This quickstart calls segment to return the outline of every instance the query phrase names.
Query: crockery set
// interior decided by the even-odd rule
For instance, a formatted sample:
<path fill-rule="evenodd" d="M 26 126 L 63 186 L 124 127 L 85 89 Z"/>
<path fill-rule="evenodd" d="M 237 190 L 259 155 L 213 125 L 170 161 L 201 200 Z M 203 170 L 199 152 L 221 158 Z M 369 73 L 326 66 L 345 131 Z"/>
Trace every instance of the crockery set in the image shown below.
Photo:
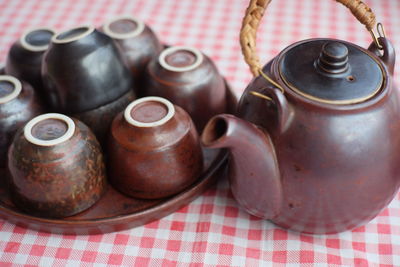
<path fill-rule="evenodd" d="M 11 46 L 5 67 L 5 75 L 0 75 L 0 122 L 2 134 L 1 147 L 2 179 L 6 217 L 15 212 L 23 217 L 40 223 L 62 221 L 66 224 L 74 216 L 96 220 L 101 216 L 111 220 L 117 216 L 129 216 L 143 209 L 155 206 L 165 213 L 179 208 L 211 185 L 217 170 L 222 167 L 227 153 L 206 152 L 201 146 L 198 133 L 213 115 L 227 112 L 228 102 L 233 99 L 226 82 L 210 59 L 196 48 L 180 46 L 164 47 L 153 31 L 140 20 L 127 16 L 121 16 L 106 23 L 98 29 L 91 26 L 82 26 L 57 33 L 49 28 L 36 28 L 27 32 Z M 206 103 L 210 105 L 205 112 L 203 108 Z M 110 202 L 114 209 L 107 209 Z M 128 222 L 137 220 L 128 217 Z M 102 211 L 99 215 L 99 205 Z"/>
<path fill-rule="evenodd" d="M 345 41 L 323 38 L 305 40 L 290 45 L 262 68 L 255 47 L 257 29 L 270 0 L 251 0 L 242 23 L 240 41 L 244 57 L 255 77 L 246 88 L 237 106 L 226 82 L 210 59 L 196 48 L 181 46 L 163 46 L 150 28 L 138 20 L 127 16 L 109 21 L 97 30 L 87 25 L 56 34 L 51 29 L 36 29 L 24 35 L 11 48 L 5 70 L 8 75 L 0 76 L 1 163 L 5 162 L 7 147 L 11 144 L 8 154 L 9 185 L 7 190 L 0 191 L 0 216 L 42 230 L 44 226 L 63 232 L 85 230 L 90 233 L 120 230 L 139 225 L 164 216 L 190 201 L 225 173 L 226 164 L 232 193 L 240 206 L 253 215 L 270 220 L 282 227 L 301 232 L 316 234 L 338 233 L 365 224 L 386 207 L 395 195 L 400 185 L 400 110 L 399 93 L 393 82 L 395 55 L 394 49 L 370 8 L 359 0 L 335 0 L 346 6 L 373 36 L 373 43 L 366 49 Z M 59 113 L 41 114 L 48 110 Z"/>

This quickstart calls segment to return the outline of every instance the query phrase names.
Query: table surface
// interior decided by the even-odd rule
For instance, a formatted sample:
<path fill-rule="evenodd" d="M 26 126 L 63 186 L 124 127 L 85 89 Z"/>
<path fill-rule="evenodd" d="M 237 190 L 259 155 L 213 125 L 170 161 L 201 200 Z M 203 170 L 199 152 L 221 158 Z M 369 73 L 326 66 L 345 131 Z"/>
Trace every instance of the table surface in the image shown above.
<path fill-rule="evenodd" d="M 69 266 L 87 265 L 106 266 L 114 265 L 137 266 L 155 265 L 168 266 L 266 266 L 268 262 L 280 265 L 297 266 L 299 262 L 307 266 L 341 265 L 358 266 L 400 266 L 400 194 L 396 196 L 389 206 L 365 226 L 339 234 L 314 236 L 300 234 L 282 229 L 269 222 L 249 215 L 238 207 L 229 191 L 227 180 L 221 178 L 217 186 L 209 190 L 190 204 L 165 218 L 134 229 L 101 235 L 85 236 L 62 235 L 42 233 L 20 227 L 0 219 L 0 265 Z M 247 1 L 231 0 L 85 0 L 76 1 L 60 0 L 0 0 L 0 61 L 5 61 L 10 44 L 26 29 L 37 26 L 49 26 L 59 30 L 82 24 L 100 25 L 106 20 L 116 15 L 129 14 L 142 19 L 152 27 L 163 42 L 168 44 L 196 46 L 211 57 L 239 96 L 252 77 L 242 58 L 238 40 L 239 30 Z M 258 49 L 262 62 L 266 62 L 288 45 L 303 39 L 315 37 L 329 37 L 352 41 L 366 48 L 371 41 L 369 33 L 351 15 L 346 9 L 333 1 L 325 0 L 318 1 L 312 0 L 275 0 L 271 5 L 264 19 L 258 35 Z M 400 44 L 400 1 L 396 0 L 366 0 L 386 28 L 387 34 L 397 48 Z M 395 77 L 398 83 L 399 65 Z"/>

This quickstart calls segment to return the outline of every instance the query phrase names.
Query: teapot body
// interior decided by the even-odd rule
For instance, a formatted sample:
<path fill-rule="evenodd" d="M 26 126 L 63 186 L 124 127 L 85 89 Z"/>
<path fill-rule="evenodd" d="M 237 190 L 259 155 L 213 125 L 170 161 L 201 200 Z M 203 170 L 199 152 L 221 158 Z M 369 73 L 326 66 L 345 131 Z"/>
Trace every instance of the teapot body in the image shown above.
<path fill-rule="evenodd" d="M 362 225 L 373 218 L 388 205 L 395 195 L 400 185 L 400 105 L 398 91 L 392 82 L 390 67 L 380 63 L 386 79 L 381 89 L 373 98 L 359 103 L 342 105 L 322 103 L 299 94 L 284 84 L 280 77 L 277 67 L 279 56 L 263 67 L 263 71 L 284 87 L 285 104 L 256 97 L 249 92 L 253 91 L 266 95 L 273 86 L 261 76 L 255 78 L 245 90 L 238 107 L 238 117 L 250 122 L 268 132 L 274 147 L 280 174 L 282 193 L 282 201 L 279 213 L 270 220 L 283 227 L 297 231 L 316 234 L 341 232 Z M 363 49 L 379 62 L 379 57 Z"/>

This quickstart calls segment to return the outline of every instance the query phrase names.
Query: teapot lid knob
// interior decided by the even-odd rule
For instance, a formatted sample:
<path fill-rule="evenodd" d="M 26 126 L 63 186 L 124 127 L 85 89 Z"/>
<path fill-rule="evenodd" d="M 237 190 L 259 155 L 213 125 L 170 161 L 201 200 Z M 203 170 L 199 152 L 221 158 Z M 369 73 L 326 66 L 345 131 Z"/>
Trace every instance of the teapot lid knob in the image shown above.
<path fill-rule="evenodd" d="M 316 68 L 323 74 L 329 76 L 333 74 L 339 74 L 347 72 L 349 70 L 348 57 L 348 48 L 343 43 L 337 42 L 331 41 L 333 42 L 328 42 L 323 45 L 320 55 L 316 62 Z"/>

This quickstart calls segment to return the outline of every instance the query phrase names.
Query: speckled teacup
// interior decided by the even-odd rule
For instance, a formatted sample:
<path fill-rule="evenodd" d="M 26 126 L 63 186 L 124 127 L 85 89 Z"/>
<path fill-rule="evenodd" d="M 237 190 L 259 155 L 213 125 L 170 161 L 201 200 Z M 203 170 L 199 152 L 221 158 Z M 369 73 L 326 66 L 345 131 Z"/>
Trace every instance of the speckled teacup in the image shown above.
<path fill-rule="evenodd" d="M 89 128 L 81 122 L 61 114 L 53 113 L 47 113 L 34 118 L 27 123 L 24 128 L 18 131 L 10 148 L 8 156 L 8 164 L 11 175 L 11 181 L 10 185 L 12 199 L 16 206 L 30 214 L 39 216 L 56 218 L 69 216 L 80 212 L 90 207 L 100 198 L 104 191 L 106 183 L 105 169 L 102 152 L 98 142 Z"/>

